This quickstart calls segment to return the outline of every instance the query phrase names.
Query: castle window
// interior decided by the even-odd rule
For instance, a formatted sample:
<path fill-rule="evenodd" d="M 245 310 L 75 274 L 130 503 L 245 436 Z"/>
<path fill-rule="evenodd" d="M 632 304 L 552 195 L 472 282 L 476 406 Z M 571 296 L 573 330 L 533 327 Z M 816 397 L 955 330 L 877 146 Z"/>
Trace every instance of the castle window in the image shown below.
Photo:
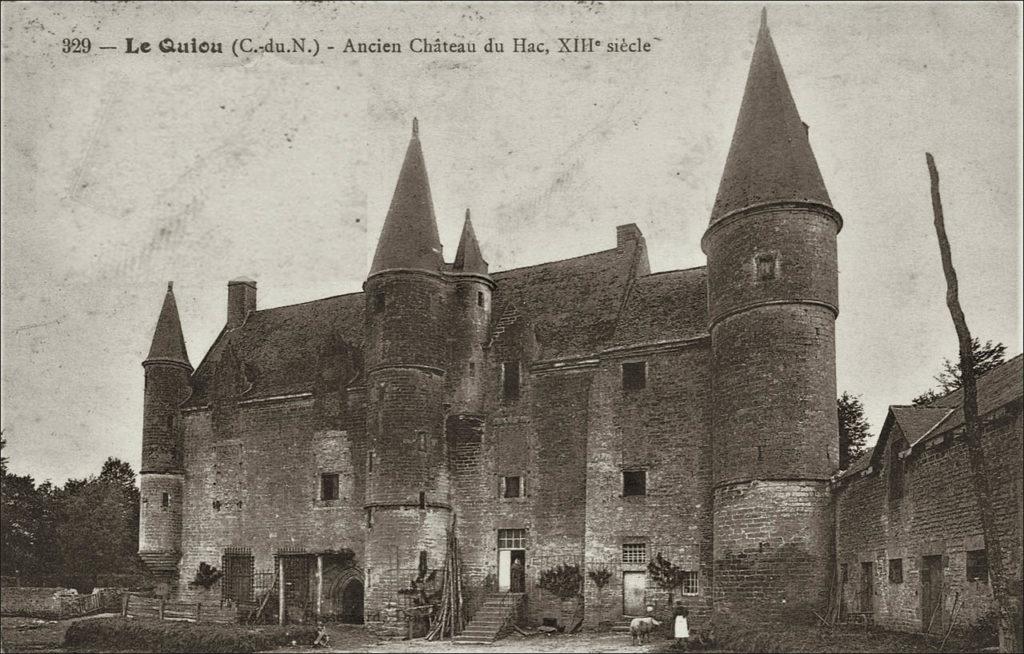
<path fill-rule="evenodd" d="M 169 507 L 170 503 L 170 496 L 167 492 L 162 493 L 161 506 L 165 508 Z"/>
<path fill-rule="evenodd" d="M 383 290 L 379 290 L 373 293 L 373 307 L 375 312 L 382 312 L 385 308 L 385 294 Z"/>
<path fill-rule="evenodd" d="M 979 550 L 966 551 L 966 578 L 970 581 L 978 581 L 987 582 L 988 578 L 988 565 L 986 551 L 983 549 Z"/>
<path fill-rule="evenodd" d="M 486 306 L 485 305 L 485 296 L 483 292 L 478 290 L 477 295 L 477 306 L 482 307 Z"/>
<path fill-rule="evenodd" d="M 622 547 L 621 559 L 623 564 L 647 564 L 647 552 L 646 543 L 624 543 Z"/>
<path fill-rule="evenodd" d="M 777 275 L 777 257 L 775 253 L 760 253 L 755 256 L 755 272 L 757 281 L 763 282 L 775 279 Z"/>
<path fill-rule="evenodd" d="M 517 498 L 522 496 L 523 486 L 521 477 L 517 476 L 507 476 L 505 477 L 501 477 L 501 485 L 500 489 L 501 497 L 506 498 Z"/>
<path fill-rule="evenodd" d="M 841 583 L 848 583 L 848 564 L 843 562 L 840 566 L 841 572 Z"/>
<path fill-rule="evenodd" d="M 321 500 L 329 501 L 339 499 L 339 475 L 336 473 L 325 473 L 320 475 L 321 487 Z"/>
<path fill-rule="evenodd" d="M 367 466 L 368 468 L 368 472 L 373 472 L 375 455 L 374 451 L 370 451 L 368 454 L 368 462 Z"/>
<path fill-rule="evenodd" d="M 895 584 L 903 583 L 903 563 L 902 559 L 889 559 L 888 568 L 888 572 L 889 582 Z"/>
<path fill-rule="evenodd" d="M 373 528 L 373 511 L 372 507 L 366 507 L 366 528 Z"/>
<path fill-rule="evenodd" d="M 419 510 L 426 510 L 426 498 L 425 491 L 419 491 Z"/>
<path fill-rule="evenodd" d="M 646 495 L 646 471 L 642 470 L 628 470 L 622 472 L 623 486 L 622 496 L 642 496 Z"/>
<path fill-rule="evenodd" d="M 694 571 L 683 571 L 682 583 L 680 585 L 681 593 L 684 595 L 697 595 L 699 590 L 698 577 L 698 572 Z"/>
<path fill-rule="evenodd" d="M 518 361 L 511 361 L 502 363 L 502 383 L 503 399 L 513 401 L 519 399 L 520 389 L 520 366 Z"/>
<path fill-rule="evenodd" d="M 628 362 L 622 364 L 622 386 L 624 390 L 639 390 L 645 388 L 646 384 L 646 362 Z"/>
<path fill-rule="evenodd" d="M 223 554 L 221 568 L 223 572 L 222 591 L 222 599 L 229 599 L 235 602 L 251 602 L 253 598 L 254 578 L 254 558 L 250 548 L 227 548 Z"/>
<path fill-rule="evenodd" d="M 475 362 L 469 362 L 468 365 L 468 376 L 471 377 L 475 377 L 476 373 L 476 366 Z"/>
<path fill-rule="evenodd" d="M 525 529 L 498 529 L 498 549 L 525 549 Z"/>

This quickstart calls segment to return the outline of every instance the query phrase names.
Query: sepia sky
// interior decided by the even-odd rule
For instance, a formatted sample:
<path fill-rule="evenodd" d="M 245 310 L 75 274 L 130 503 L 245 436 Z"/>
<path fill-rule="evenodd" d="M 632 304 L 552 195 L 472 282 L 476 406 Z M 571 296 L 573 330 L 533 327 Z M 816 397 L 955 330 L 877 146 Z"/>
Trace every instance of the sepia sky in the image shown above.
<path fill-rule="evenodd" d="M 413 116 L 417 116 L 446 258 L 452 259 L 466 206 L 492 271 L 534 264 L 614 247 L 616 225 L 635 221 L 646 236 L 654 272 L 705 264 L 699 241 L 708 221 L 735 122 L 757 30 L 761 4 L 421 4 L 3 4 L 2 421 L 13 471 L 55 481 L 97 473 L 106 456 L 122 457 L 138 469 L 141 445 L 142 367 L 168 279 L 173 281 L 191 361 L 197 367 L 225 321 L 227 280 L 244 274 L 258 280 L 260 308 L 360 290 L 399 170 Z M 838 387 L 861 395 L 876 434 L 889 404 L 904 403 L 933 385 L 932 376 L 956 347 L 934 234 L 924 151 L 935 153 L 964 308 L 974 334 L 1021 351 L 1021 8 L 1019 4 L 770 4 L 769 25 L 830 195 L 846 224 L 839 238 L 840 306 L 837 333 Z M 125 54 L 125 38 L 154 43 L 165 37 L 212 41 L 318 39 L 321 53 L 251 55 Z M 403 43 L 416 37 L 483 44 L 490 37 L 507 45 L 504 54 L 343 54 L 346 39 Z M 515 36 L 555 47 L 558 36 L 649 41 L 652 51 L 638 54 L 515 54 L 510 51 Z M 90 54 L 61 54 L 61 38 L 90 37 Z"/>

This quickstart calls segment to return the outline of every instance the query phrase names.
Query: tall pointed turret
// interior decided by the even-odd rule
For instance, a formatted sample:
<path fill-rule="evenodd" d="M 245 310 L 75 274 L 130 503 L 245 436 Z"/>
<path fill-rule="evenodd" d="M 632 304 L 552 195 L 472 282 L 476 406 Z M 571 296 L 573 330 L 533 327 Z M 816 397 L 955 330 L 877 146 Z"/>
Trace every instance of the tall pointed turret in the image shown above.
<path fill-rule="evenodd" d="M 488 264 L 484 259 L 480 250 L 471 221 L 470 211 L 467 207 L 462 233 L 453 266 L 453 270 L 457 272 L 474 273 L 484 275 L 488 274 Z"/>
<path fill-rule="evenodd" d="M 443 262 L 441 247 L 431 196 L 426 168 L 418 135 L 418 122 L 414 117 L 411 138 L 389 210 L 385 220 L 370 271 L 370 275 L 391 269 L 411 269 L 435 272 L 440 270 Z"/>
<path fill-rule="evenodd" d="M 143 365 L 157 362 L 182 364 L 190 370 L 192 369 L 187 352 L 173 290 L 173 282 L 169 282 L 149 352 Z"/>
<path fill-rule="evenodd" d="M 712 358 L 710 411 L 713 447 L 713 591 L 715 611 L 749 621 L 784 620 L 787 616 L 823 610 L 831 567 L 829 478 L 836 470 L 838 459 L 835 358 L 835 320 L 838 314 L 837 235 L 843 220 L 832 207 L 763 17 L 737 124 L 718 195 L 702 244 L 708 258 L 708 303 Z M 754 526 L 749 515 L 761 516 Z"/>
<path fill-rule="evenodd" d="M 767 25 L 766 10 L 762 10 L 760 29 L 752 58 L 742 102 L 726 164 L 711 217 L 711 224 L 737 210 L 767 203 L 790 201 L 816 203 L 831 207 L 831 202 L 809 143 L 807 127 L 801 121 Z"/>

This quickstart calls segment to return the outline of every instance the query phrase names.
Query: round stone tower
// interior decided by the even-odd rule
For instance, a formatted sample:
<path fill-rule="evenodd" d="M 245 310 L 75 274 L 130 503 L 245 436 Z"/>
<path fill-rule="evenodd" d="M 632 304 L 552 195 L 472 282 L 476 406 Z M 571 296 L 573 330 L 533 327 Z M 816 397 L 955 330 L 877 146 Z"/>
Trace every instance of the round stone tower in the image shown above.
<path fill-rule="evenodd" d="M 824 605 L 831 567 L 831 513 L 828 482 L 838 462 L 834 323 L 838 314 L 836 240 L 842 219 L 833 209 L 763 16 L 740 112 L 715 205 L 701 245 L 708 257 L 709 310 L 712 353 L 714 484 L 713 531 L 714 564 L 713 595 L 715 611 L 738 614 L 747 619 L 774 619 L 784 615 L 809 615 L 806 608 Z"/>
<path fill-rule="evenodd" d="M 447 444 L 444 437 L 444 412 L 451 289 L 444 276 L 442 254 L 422 152 L 415 121 L 413 133 L 365 287 L 368 462 L 365 506 L 367 531 L 365 554 L 367 612 L 387 611 L 398 596 L 397 591 L 410 586 L 423 555 L 430 570 L 442 568 L 451 509 Z"/>
<path fill-rule="evenodd" d="M 191 392 L 189 379 L 192 371 L 182 333 L 172 285 L 169 283 L 149 353 L 143 364 L 145 375 L 142 457 L 140 476 L 140 491 L 141 495 L 139 549 L 140 556 L 153 574 L 173 588 L 176 579 L 181 547 L 183 485 L 184 479 L 182 441 L 179 406 Z"/>

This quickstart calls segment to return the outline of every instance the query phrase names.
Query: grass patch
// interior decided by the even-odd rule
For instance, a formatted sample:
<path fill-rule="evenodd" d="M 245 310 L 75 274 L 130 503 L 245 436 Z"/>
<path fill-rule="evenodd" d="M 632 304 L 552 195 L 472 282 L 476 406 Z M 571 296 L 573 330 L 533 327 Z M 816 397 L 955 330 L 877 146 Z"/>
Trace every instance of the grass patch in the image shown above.
<path fill-rule="evenodd" d="M 201 624 L 112 617 L 86 620 L 73 623 L 66 632 L 64 643 L 65 647 L 81 647 L 107 650 L 202 653 L 245 653 L 262 651 L 292 644 L 310 646 L 315 638 L 316 628 L 311 626 L 270 626 L 250 627 L 239 625 Z"/>
<path fill-rule="evenodd" d="M 841 625 L 831 628 L 810 624 L 785 621 L 772 624 L 746 624 L 717 617 L 714 621 L 715 644 L 712 651 L 742 652 L 756 652 L 768 654 L 787 653 L 832 653 L 853 652 L 876 653 L 898 652 L 915 653 L 935 653 L 935 648 L 923 635 L 885 630 L 880 628 Z"/>

